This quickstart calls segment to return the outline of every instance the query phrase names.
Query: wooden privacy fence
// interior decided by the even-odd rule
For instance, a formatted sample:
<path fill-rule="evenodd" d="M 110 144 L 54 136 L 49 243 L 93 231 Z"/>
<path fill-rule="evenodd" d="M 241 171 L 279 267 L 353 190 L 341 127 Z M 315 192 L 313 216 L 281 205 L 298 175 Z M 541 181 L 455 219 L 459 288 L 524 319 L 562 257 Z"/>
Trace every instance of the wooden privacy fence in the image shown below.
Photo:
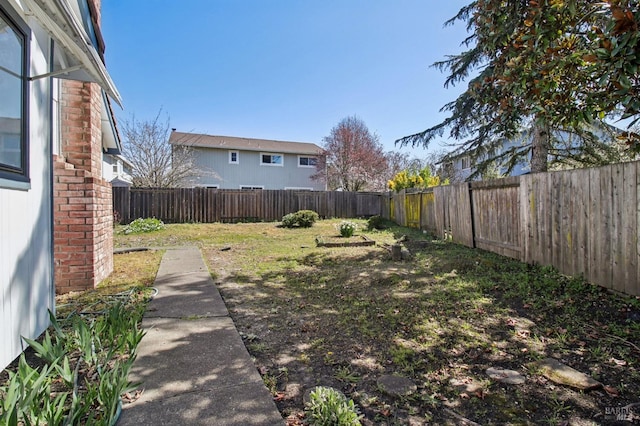
<path fill-rule="evenodd" d="M 114 215 L 121 224 L 128 223 L 137 218 L 154 217 L 168 223 L 185 223 L 196 222 L 201 223 L 255 221 L 278 221 L 286 214 L 305 209 L 314 210 L 322 217 L 350 218 L 371 216 L 380 214 L 382 194 L 376 193 L 331 191 L 327 192 L 287 190 L 224 190 L 208 188 L 177 188 L 167 189 L 127 188 L 113 187 L 113 201 Z"/>
<path fill-rule="evenodd" d="M 534 264 L 551 265 L 567 275 L 581 276 L 595 284 L 632 295 L 640 295 L 640 243 L 639 239 L 640 217 L 640 162 L 631 162 L 597 168 L 534 174 L 497 180 L 436 187 L 417 193 L 405 193 L 389 194 L 383 201 L 383 215 L 399 224 L 424 229 L 441 238 L 448 238 L 463 245 L 484 249 Z"/>

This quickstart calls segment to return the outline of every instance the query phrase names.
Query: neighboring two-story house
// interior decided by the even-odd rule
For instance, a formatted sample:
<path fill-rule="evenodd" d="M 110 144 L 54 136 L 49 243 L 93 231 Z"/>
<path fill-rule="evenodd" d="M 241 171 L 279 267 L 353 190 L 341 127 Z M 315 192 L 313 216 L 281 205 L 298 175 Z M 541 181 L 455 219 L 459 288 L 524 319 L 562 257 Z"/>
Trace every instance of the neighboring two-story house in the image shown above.
<path fill-rule="evenodd" d="M 322 154 L 323 149 L 312 143 L 292 142 L 199 134 L 179 132 L 173 129 L 169 141 L 175 149 L 180 146 L 189 147 L 193 152 L 195 174 L 188 185 L 222 189 L 254 189 L 277 190 L 285 189 L 298 190 L 326 190 L 325 181 L 311 179 L 317 171 L 318 160 Z"/>
<path fill-rule="evenodd" d="M 616 151 L 612 148 L 608 153 L 602 152 L 598 153 L 599 148 L 595 146 L 592 151 L 597 154 L 590 158 L 580 150 L 583 140 L 577 135 L 561 130 L 553 131 L 554 148 L 549 151 L 549 159 L 550 169 L 561 169 L 583 167 L 591 161 L 596 165 L 597 161 L 605 162 L 608 157 L 610 162 L 625 161 L 624 154 L 616 155 Z M 508 174 L 510 176 L 517 176 L 527 174 L 531 171 L 530 163 L 531 155 L 530 150 L 532 134 L 524 130 L 514 138 L 502 141 L 496 151 L 496 155 L 508 152 L 521 152 L 521 157 Z M 483 156 L 474 159 L 474 153 L 460 153 L 452 152 L 443 160 L 442 164 L 453 177 L 452 182 L 465 181 L 476 171 L 475 165 L 481 163 Z M 592 130 L 593 135 L 598 139 L 603 146 L 614 148 L 617 143 L 616 136 L 620 134 L 621 130 L 613 126 L 607 125 L 600 125 Z M 503 160 L 497 159 L 487 174 L 492 177 L 500 177 L 507 176 L 506 158 Z M 569 159 L 573 153 L 585 161 L 581 163 Z M 483 176 L 475 176 L 474 180 L 481 180 Z M 560 157 L 565 159 L 558 162 Z"/>

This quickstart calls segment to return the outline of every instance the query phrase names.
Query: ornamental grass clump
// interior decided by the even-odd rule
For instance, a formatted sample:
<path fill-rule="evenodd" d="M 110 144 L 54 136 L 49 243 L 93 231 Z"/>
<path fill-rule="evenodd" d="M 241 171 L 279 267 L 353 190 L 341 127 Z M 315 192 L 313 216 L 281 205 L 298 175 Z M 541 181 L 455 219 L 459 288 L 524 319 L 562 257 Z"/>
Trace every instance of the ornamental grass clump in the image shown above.
<path fill-rule="evenodd" d="M 24 338 L 40 360 L 34 368 L 28 363 L 24 353 L 20 357 L 17 369 L 8 372 L 8 380 L 0 385 L 0 425 L 50 425 L 54 426 L 72 424 L 113 425 L 118 418 L 122 395 L 137 388 L 138 384 L 128 381 L 128 374 L 136 358 L 137 348 L 144 334 L 139 325 L 144 311 L 144 306 L 133 302 L 137 296 L 132 292 L 122 296 L 98 312 L 75 312 L 60 321 L 50 312 L 51 327 L 40 341 Z"/>
<path fill-rule="evenodd" d="M 342 221 L 337 227 L 341 237 L 343 237 L 347 238 L 352 237 L 357 229 L 357 224 L 354 223 L 349 221 Z"/>
<path fill-rule="evenodd" d="M 160 230 L 165 229 L 165 224 L 161 220 L 154 218 L 138 218 L 133 221 L 128 225 L 124 228 L 123 233 L 127 235 L 130 234 L 145 233 L 152 232 Z"/>
<path fill-rule="evenodd" d="M 327 387 L 318 386 L 310 393 L 309 400 L 305 408 L 307 418 L 310 425 L 315 426 L 361 426 L 360 419 L 362 418 L 352 399 L 348 399 L 341 393 L 335 389 Z"/>

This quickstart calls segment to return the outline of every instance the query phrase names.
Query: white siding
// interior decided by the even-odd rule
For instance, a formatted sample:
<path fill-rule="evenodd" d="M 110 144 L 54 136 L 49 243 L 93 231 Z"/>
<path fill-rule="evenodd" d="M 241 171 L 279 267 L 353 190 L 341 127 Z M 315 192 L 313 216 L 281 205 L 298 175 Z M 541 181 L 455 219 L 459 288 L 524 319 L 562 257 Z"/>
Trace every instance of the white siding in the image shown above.
<path fill-rule="evenodd" d="M 50 100 L 49 79 L 45 78 L 30 83 L 29 116 L 29 154 L 30 190 L 21 190 L 0 188 L 0 339 L 0 369 L 4 367 L 20 354 L 23 348 L 20 336 L 35 338 L 49 325 L 47 309 L 54 310 L 54 293 L 52 263 L 51 149 L 50 144 Z M 50 39 L 31 19 L 24 19 L 33 30 L 31 41 L 30 75 L 42 74 L 49 71 L 47 62 Z"/>

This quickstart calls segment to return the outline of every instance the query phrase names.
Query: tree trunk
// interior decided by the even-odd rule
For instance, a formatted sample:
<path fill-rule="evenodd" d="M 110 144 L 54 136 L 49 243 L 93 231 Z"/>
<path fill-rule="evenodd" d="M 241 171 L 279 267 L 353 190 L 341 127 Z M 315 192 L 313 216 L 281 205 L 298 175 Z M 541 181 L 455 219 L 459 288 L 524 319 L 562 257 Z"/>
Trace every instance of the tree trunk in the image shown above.
<path fill-rule="evenodd" d="M 548 125 L 542 120 L 540 120 L 535 123 L 533 130 L 531 158 L 531 173 L 548 172 L 548 156 L 550 141 L 550 131 Z"/>

